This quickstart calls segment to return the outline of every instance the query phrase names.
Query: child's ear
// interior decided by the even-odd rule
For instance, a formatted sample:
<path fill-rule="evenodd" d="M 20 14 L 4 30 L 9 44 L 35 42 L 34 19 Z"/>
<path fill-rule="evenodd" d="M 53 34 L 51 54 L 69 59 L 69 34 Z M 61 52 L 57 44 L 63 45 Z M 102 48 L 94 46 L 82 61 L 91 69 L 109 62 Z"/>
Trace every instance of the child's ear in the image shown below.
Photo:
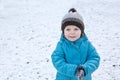
<path fill-rule="evenodd" d="M 83 37 L 84 35 L 84 33 L 82 32 L 80 37 Z"/>

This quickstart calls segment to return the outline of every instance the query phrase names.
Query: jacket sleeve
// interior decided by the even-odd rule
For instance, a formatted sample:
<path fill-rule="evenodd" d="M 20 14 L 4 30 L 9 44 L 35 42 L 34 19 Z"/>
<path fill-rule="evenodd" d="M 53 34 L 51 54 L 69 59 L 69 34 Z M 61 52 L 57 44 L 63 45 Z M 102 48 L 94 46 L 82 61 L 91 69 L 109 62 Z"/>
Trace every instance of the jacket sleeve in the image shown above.
<path fill-rule="evenodd" d="M 83 65 L 86 75 L 89 74 L 90 74 L 95 71 L 98 67 L 100 62 L 100 57 L 97 52 L 93 45 L 89 42 L 88 48 L 88 52 L 87 59 L 85 63 L 84 65 L 83 63 Z"/>
<path fill-rule="evenodd" d="M 77 65 L 71 64 L 66 62 L 65 57 L 65 55 L 62 48 L 62 44 L 63 43 L 59 42 L 58 43 L 55 50 L 54 51 L 51 56 L 52 60 L 52 62 L 55 68 L 56 68 L 58 72 L 64 75 L 71 77 L 75 76 L 75 72 L 77 67 Z"/>

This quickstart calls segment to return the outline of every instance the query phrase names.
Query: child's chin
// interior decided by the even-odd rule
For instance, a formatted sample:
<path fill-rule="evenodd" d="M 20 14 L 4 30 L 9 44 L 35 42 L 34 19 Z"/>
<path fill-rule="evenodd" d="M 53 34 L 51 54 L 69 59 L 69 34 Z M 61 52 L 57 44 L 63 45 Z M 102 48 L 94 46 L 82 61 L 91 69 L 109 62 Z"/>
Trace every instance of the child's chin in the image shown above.
<path fill-rule="evenodd" d="M 70 39 L 70 41 L 74 42 L 75 41 L 77 40 L 75 39 Z"/>

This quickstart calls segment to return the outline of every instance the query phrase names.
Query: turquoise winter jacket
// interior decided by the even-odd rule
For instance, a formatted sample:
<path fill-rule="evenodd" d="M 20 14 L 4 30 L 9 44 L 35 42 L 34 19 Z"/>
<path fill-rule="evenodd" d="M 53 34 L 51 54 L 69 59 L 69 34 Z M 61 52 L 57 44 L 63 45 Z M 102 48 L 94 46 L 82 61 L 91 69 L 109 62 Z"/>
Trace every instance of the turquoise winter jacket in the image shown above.
<path fill-rule="evenodd" d="M 52 60 L 52 62 L 57 71 L 56 80 L 77 80 L 77 76 L 76 78 L 75 73 L 77 66 L 83 66 L 83 67 L 85 71 L 86 75 L 83 79 L 84 80 L 92 80 L 91 76 L 92 72 L 93 72 L 98 68 L 100 60 L 100 57 L 96 51 L 96 50 L 89 40 L 88 39 L 86 35 L 85 35 L 81 38 L 80 38 L 74 42 L 72 42 L 68 40 L 62 35 L 61 36 L 60 40 L 57 44 L 56 48 L 52 54 L 51 56 Z"/>

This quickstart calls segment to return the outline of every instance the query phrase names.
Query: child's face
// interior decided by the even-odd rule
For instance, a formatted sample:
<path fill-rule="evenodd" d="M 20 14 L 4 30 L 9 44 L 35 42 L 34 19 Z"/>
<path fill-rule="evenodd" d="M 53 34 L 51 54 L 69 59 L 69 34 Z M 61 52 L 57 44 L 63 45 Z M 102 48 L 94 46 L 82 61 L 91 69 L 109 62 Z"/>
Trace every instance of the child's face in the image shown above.
<path fill-rule="evenodd" d="M 76 27 L 78 26 L 73 25 L 70 25 L 66 26 L 64 30 L 64 34 L 65 38 L 71 41 L 75 41 L 80 38 L 81 34 L 81 32 L 80 28 Z"/>

